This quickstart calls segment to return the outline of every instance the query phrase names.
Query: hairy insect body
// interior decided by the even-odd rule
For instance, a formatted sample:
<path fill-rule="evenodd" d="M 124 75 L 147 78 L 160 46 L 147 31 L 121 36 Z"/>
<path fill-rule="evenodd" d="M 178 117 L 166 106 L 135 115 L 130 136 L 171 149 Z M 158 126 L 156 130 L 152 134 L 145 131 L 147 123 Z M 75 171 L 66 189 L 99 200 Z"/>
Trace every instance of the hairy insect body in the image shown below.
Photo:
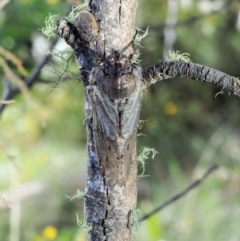
<path fill-rule="evenodd" d="M 92 102 L 93 110 L 93 123 L 95 143 L 98 157 L 100 165 L 104 173 L 105 178 L 109 185 L 117 184 L 113 180 L 118 180 L 118 185 L 125 185 L 129 173 L 130 167 L 133 163 L 133 156 L 136 147 L 134 145 L 137 131 L 140 108 L 140 101 L 142 96 L 141 77 L 141 72 L 139 67 L 130 63 L 127 59 L 118 58 L 113 61 L 105 63 L 94 71 L 92 78 L 94 81 L 92 84 L 92 90 L 90 93 L 90 98 Z"/>

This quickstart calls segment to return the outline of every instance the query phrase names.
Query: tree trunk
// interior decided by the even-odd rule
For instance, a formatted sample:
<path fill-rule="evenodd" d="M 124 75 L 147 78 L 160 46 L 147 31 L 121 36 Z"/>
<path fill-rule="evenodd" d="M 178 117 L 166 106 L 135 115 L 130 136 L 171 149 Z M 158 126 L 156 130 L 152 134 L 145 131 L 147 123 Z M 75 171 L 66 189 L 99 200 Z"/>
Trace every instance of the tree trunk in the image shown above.
<path fill-rule="evenodd" d="M 93 123 L 98 120 L 93 116 L 95 112 L 94 109 L 98 102 L 90 99 L 89 93 L 89 89 L 85 87 L 86 107 L 87 122 L 88 144 L 88 173 L 85 200 L 85 219 L 88 225 L 91 225 L 92 229 L 88 234 L 88 240 L 95 241 L 99 240 L 126 241 L 132 240 L 131 223 L 130 219 L 131 213 L 136 208 L 136 199 L 137 191 L 136 187 L 137 175 L 136 152 L 136 128 L 126 139 L 118 131 L 117 135 L 110 139 L 106 133 L 101 133 L 101 130 Z M 130 44 L 133 40 L 135 24 L 135 17 L 137 5 L 137 0 L 122 0 L 116 1 L 110 0 L 92 0 L 89 4 L 92 13 L 95 17 L 99 25 L 100 32 L 96 43 L 93 47 L 93 49 L 101 59 L 111 55 L 116 50 L 121 52 L 125 49 L 124 54 L 128 56 L 133 53 L 133 49 Z M 116 102 L 121 103 L 121 97 Z"/>
<path fill-rule="evenodd" d="M 137 5 L 137 0 L 91 0 L 89 4 L 89 12 L 80 12 L 73 24 L 64 19 L 60 19 L 58 23 L 58 34 L 62 37 L 73 47 L 85 89 L 85 104 L 88 144 L 87 186 L 85 192 L 85 216 L 86 224 L 92 228 L 88 233 L 88 240 L 95 241 L 103 240 L 114 241 L 129 241 L 133 239 L 131 228 L 132 213 L 136 206 L 136 200 L 137 190 L 136 186 L 137 176 L 136 149 L 136 138 L 140 108 L 140 102 L 142 94 L 141 69 L 137 64 L 132 63 L 131 59 L 134 54 L 133 40 L 135 31 L 135 17 Z"/>

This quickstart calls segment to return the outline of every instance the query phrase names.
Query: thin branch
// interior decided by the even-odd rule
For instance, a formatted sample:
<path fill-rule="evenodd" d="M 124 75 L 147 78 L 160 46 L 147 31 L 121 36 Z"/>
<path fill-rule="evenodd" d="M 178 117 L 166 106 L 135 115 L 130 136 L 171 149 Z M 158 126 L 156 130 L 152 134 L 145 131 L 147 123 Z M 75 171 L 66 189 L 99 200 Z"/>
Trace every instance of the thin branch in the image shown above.
<path fill-rule="evenodd" d="M 8 84 L 5 84 L 4 87 L 5 88 L 3 92 L 6 93 L 9 91 L 11 91 L 11 87 L 10 82 L 15 83 L 19 89 L 22 94 L 26 97 L 28 97 L 27 90 L 27 88 L 25 84 L 11 69 L 7 63 L 3 58 L 0 58 L 0 65 L 1 65 L 6 76 L 6 79 L 8 79 Z"/>
<path fill-rule="evenodd" d="M 202 177 L 198 179 L 193 182 L 186 188 L 177 194 L 175 195 L 171 198 L 160 205 L 147 214 L 142 217 L 139 221 L 140 222 L 141 222 L 147 219 L 151 216 L 155 214 L 167 206 L 171 204 L 179 199 L 185 195 L 190 191 L 200 185 L 212 172 L 218 168 L 219 167 L 215 164 L 213 164 L 205 173 Z"/>
<path fill-rule="evenodd" d="M 51 58 L 51 54 L 49 53 L 44 55 L 42 59 L 39 63 L 38 63 L 29 76 L 22 80 L 23 84 L 28 88 L 32 87 L 32 86 L 38 79 L 39 73 L 40 75 L 41 70 Z M 6 105 L 5 103 L 9 103 L 7 102 L 22 91 L 20 89 L 19 87 L 13 88 L 12 89 L 8 82 L 7 86 L 5 81 L 4 85 L 4 89 L 1 100 L 0 105 L 0 116 L 4 109 L 5 109 Z M 55 37 L 57 38 L 54 38 L 50 45 L 49 50 L 50 53 L 53 50 L 57 43 L 59 39 L 59 37 Z M 72 9 L 72 4 L 69 4 L 68 10 L 67 11 L 67 15 Z"/>
<path fill-rule="evenodd" d="M 24 67 L 21 60 L 13 53 L 7 50 L 2 46 L 0 44 L 0 54 L 3 55 L 4 59 L 7 60 L 8 60 L 15 65 L 18 71 L 21 75 L 25 77 L 28 76 L 28 72 Z"/>
<path fill-rule="evenodd" d="M 39 63 L 34 69 L 30 75 L 23 80 L 23 82 L 27 88 L 30 88 L 35 82 L 40 73 L 41 70 L 46 63 L 50 60 L 51 56 L 50 54 L 46 54 Z M 12 98 L 16 95 L 20 93 L 21 91 L 19 87 L 13 88 L 12 88 L 8 85 L 4 85 L 8 87 L 4 89 L 4 92 L 2 98 L 3 103 L 0 103 L 0 114 L 1 114 L 6 106 L 3 102 L 10 100 Z M 57 36 L 52 42 L 49 49 L 49 52 L 53 50 L 57 43 L 59 38 Z"/>
<path fill-rule="evenodd" d="M 174 61 L 172 62 L 163 62 L 150 67 L 145 68 L 142 73 L 143 77 L 142 81 L 147 85 L 150 85 L 162 80 L 170 78 L 177 77 L 191 79 L 200 81 L 208 83 L 219 87 L 223 90 L 225 90 L 230 93 L 240 97 L 240 79 L 226 74 L 222 72 L 209 67 L 198 64 L 185 62 Z"/>

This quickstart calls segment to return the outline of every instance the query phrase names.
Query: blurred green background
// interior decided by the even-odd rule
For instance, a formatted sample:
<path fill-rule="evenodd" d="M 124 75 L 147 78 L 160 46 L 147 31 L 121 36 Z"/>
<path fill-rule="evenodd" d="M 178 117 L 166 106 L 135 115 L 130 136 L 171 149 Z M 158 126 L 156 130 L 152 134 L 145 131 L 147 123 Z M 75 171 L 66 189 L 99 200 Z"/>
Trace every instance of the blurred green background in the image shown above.
<path fill-rule="evenodd" d="M 136 241 L 213 241 L 235 241 L 240 240 L 240 116 L 239 107 L 240 99 L 227 93 L 215 96 L 220 90 L 206 84 L 184 79 L 170 79 L 151 86 L 143 99 L 141 117 L 145 121 L 140 132 L 144 134 L 138 137 L 138 151 L 144 146 L 155 148 L 158 152 L 155 158 L 147 160 L 146 173 L 147 177 L 139 179 L 139 193 L 138 208 L 145 214 L 202 175 L 213 162 L 219 163 L 219 168 L 199 187 L 180 200 L 169 206 L 140 225 L 136 233 Z M 34 86 L 27 94 L 16 96 L 3 112 L 0 121 L 0 241 L 44 241 L 48 240 L 63 241 L 79 241 L 86 240 L 86 230 L 77 226 L 76 213 L 82 218 L 83 201 L 69 201 L 65 195 L 73 196 L 77 189 L 84 190 L 86 174 L 86 136 L 84 122 L 84 103 L 82 83 L 68 78 L 49 94 L 51 87 L 47 83 L 55 77 L 51 72 L 53 68 L 63 68 L 55 57 L 52 62 L 46 65 Z M 164 59 L 164 53 L 170 49 L 178 50 L 189 54 L 192 61 L 218 69 L 234 76 L 240 76 L 240 3 L 236 0 L 231 1 L 225 6 L 226 1 L 166 0 L 139 0 L 137 27 L 145 30 L 149 25 L 149 34 L 142 42 L 141 54 L 142 66 L 148 66 Z M 0 94 L 3 90 L 3 80 L 5 75 L 4 62 L 10 67 L 10 71 L 20 77 L 28 76 L 48 48 L 49 41 L 44 38 L 40 30 L 44 25 L 45 18 L 49 13 L 65 15 L 70 3 L 78 5 L 81 1 L 42 0 L 10 0 L 0 11 Z M 70 70 L 78 75 L 78 70 L 73 60 Z M 25 68 L 21 68 L 13 61 L 12 53 Z M 165 23 L 177 23 L 176 28 L 165 28 Z M 60 43 L 56 48 L 63 49 L 65 44 Z"/>

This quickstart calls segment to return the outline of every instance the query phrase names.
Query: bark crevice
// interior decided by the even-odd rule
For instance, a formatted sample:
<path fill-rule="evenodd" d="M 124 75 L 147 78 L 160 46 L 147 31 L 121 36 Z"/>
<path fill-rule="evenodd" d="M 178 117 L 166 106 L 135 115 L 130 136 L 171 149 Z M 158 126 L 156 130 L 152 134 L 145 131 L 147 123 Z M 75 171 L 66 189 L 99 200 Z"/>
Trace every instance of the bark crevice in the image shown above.
<path fill-rule="evenodd" d="M 122 7 L 122 0 L 119 0 L 119 12 L 118 10 L 119 18 L 119 25 L 121 25 L 121 21 Z"/>

